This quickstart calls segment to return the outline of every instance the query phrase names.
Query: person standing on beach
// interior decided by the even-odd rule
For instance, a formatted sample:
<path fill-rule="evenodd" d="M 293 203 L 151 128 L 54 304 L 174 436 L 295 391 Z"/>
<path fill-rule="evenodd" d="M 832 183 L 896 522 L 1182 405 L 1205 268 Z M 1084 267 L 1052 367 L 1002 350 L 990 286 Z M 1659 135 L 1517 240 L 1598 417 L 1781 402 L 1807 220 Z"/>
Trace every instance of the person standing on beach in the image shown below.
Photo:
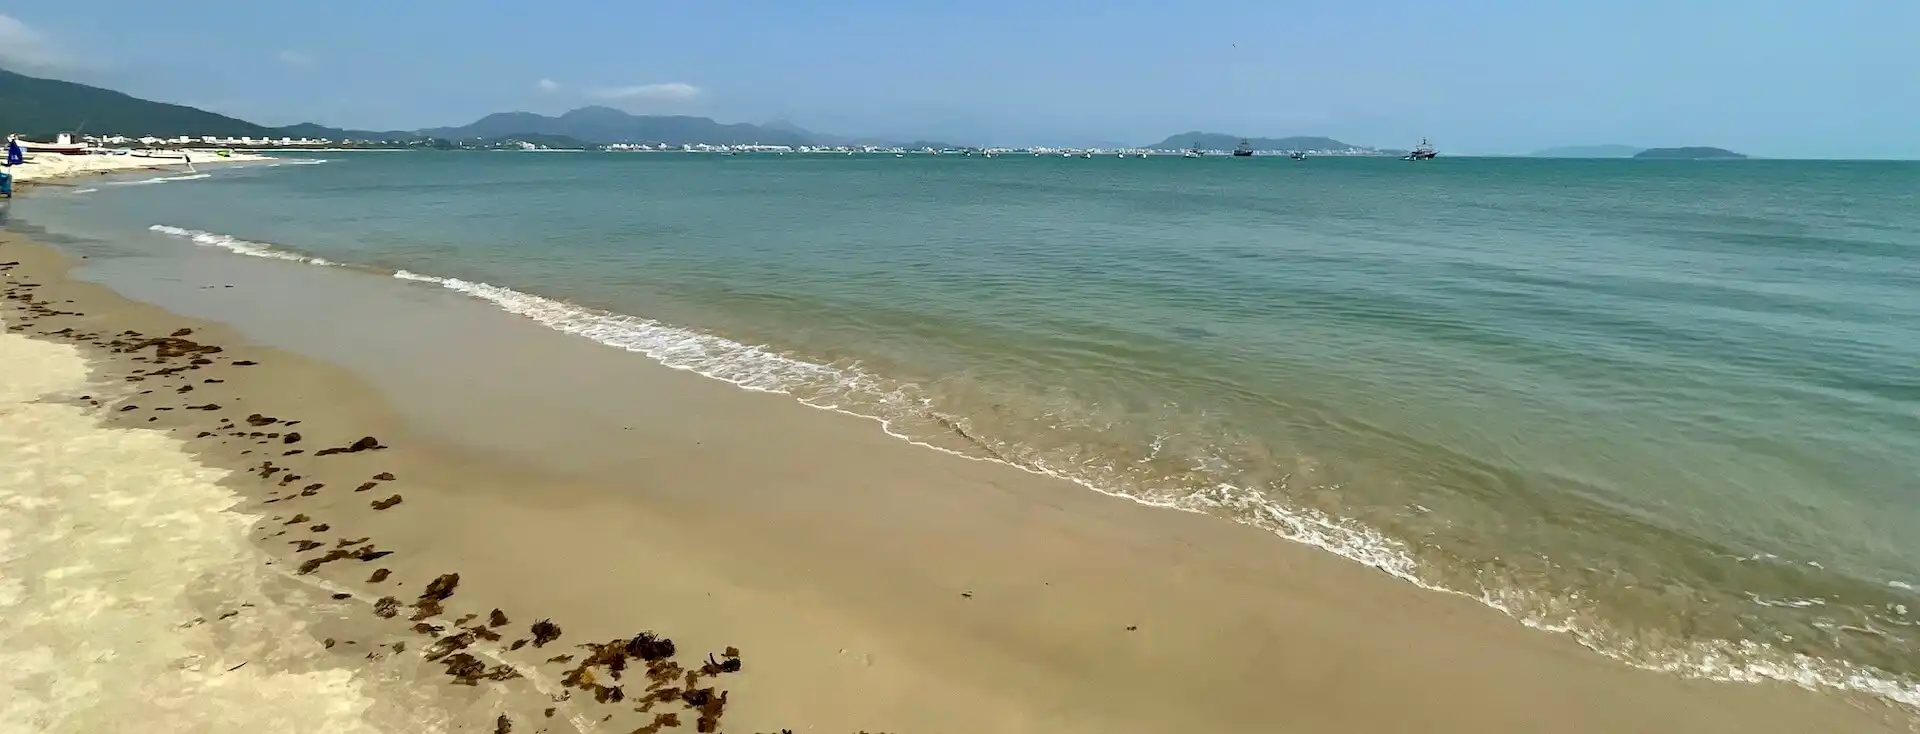
<path fill-rule="evenodd" d="M 0 171 L 0 198 L 12 199 L 12 176 L 10 172 L 11 167 L 18 161 L 23 160 L 23 155 L 20 151 L 16 141 L 17 135 L 9 134 L 6 154 L 5 165 Z"/>
<path fill-rule="evenodd" d="M 24 154 L 18 143 L 18 134 L 9 134 L 8 138 L 6 154 L 6 166 L 10 167 L 24 162 Z"/>

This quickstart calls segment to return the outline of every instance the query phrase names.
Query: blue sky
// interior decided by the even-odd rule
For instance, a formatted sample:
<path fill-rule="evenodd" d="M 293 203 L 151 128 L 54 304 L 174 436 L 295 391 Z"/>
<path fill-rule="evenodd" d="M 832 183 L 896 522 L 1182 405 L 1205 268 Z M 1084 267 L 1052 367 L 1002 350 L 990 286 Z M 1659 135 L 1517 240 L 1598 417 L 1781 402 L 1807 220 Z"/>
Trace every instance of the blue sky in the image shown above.
<path fill-rule="evenodd" d="M 191 104 L 270 124 L 310 121 L 385 130 L 466 123 L 489 112 L 521 109 L 554 114 L 587 103 L 760 123 L 781 117 L 822 132 L 993 144 L 1147 143 L 1191 128 L 1253 136 L 1325 135 L 1355 143 L 1404 147 L 1427 135 L 1449 153 L 1509 153 L 1567 144 L 1716 145 L 1767 157 L 1920 157 L 1920 0 L 1574 0 L 1419 3 L 1403 0 L 1188 2 L 825 0 L 790 2 L 552 0 L 536 3 L 483 0 L 334 0 L 324 3 L 92 0 L 0 7 L 0 66 L 114 87 L 139 96 Z"/>

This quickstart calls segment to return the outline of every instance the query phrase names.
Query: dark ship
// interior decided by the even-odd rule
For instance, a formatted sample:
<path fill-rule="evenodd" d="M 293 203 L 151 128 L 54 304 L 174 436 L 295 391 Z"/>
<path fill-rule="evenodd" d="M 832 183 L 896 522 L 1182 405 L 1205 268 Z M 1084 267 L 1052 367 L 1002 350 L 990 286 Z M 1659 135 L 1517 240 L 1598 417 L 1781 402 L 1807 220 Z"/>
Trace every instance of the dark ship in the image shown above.
<path fill-rule="evenodd" d="M 1248 140 L 1242 139 L 1237 147 L 1233 150 L 1232 155 L 1236 157 L 1250 157 L 1255 154 Z"/>
<path fill-rule="evenodd" d="M 1415 161 L 1422 160 L 1430 160 L 1437 157 L 1437 151 L 1429 142 L 1426 138 L 1422 138 L 1420 144 L 1406 155 L 1403 160 Z"/>

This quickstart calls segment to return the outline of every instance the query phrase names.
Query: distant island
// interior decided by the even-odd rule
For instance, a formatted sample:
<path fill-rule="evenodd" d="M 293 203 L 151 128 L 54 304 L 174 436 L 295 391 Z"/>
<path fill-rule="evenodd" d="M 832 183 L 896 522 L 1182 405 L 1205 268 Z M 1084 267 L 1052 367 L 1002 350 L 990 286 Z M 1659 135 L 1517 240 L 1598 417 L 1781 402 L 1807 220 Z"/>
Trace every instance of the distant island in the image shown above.
<path fill-rule="evenodd" d="M 1576 158 L 1587 159 L 1632 158 L 1644 151 L 1642 147 L 1614 144 L 1565 146 L 1551 148 L 1531 153 L 1528 157 L 1551 158 Z"/>
<path fill-rule="evenodd" d="M 604 106 L 590 106 L 572 110 L 554 118 L 529 112 L 495 113 L 465 126 L 429 129 L 418 132 L 424 136 L 456 140 L 467 139 L 486 139 L 526 135 L 562 136 L 593 144 L 621 143 L 714 144 L 806 145 L 812 142 L 807 136 L 792 129 L 771 129 L 745 123 L 725 124 L 704 117 L 682 116 L 640 116 Z"/>
<path fill-rule="evenodd" d="M 1194 131 L 1170 136 L 1157 143 L 1142 147 L 1157 150 L 1183 150 L 1194 147 L 1204 150 L 1231 150 L 1238 146 L 1244 138 L 1254 150 L 1271 151 L 1315 151 L 1324 153 L 1379 154 L 1383 152 L 1370 147 L 1354 145 L 1326 137 L 1300 136 L 1277 138 L 1244 137 L 1225 134 Z"/>
<path fill-rule="evenodd" d="M 1689 146 L 1690 147 L 1654 148 L 1645 150 L 1631 156 L 1636 159 L 1668 159 L 1691 160 L 1744 159 L 1749 156 L 1720 148 L 1700 146 Z"/>

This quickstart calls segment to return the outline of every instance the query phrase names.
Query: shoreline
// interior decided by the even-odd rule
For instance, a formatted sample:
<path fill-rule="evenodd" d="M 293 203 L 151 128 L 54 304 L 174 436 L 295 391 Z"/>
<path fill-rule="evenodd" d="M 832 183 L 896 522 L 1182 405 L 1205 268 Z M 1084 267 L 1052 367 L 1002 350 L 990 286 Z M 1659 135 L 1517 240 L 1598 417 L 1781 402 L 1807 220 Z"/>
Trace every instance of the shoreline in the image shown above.
<path fill-rule="evenodd" d="M 1892 730 L 1895 711 L 1773 684 L 1742 686 L 1685 680 L 1629 669 L 1546 633 L 1525 629 L 1471 602 L 1427 593 L 1329 555 L 1212 518 L 1160 512 L 1004 466 L 965 462 L 886 438 L 866 423 L 671 370 L 568 336 L 505 326 L 510 316 L 460 312 L 479 332 L 505 338 L 493 349 L 420 334 L 385 366 L 310 359 L 332 347 L 257 351 L 259 365 L 232 370 L 231 404 L 311 415 L 311 426 L 356 426 L 312 445 L 344 444 L 363 432 L 397 448 L 314 459 L 329 466 L 294 470 L 320 481 L 350 465 L 370 475 L 375 463 L 404 463 L 405 503 L 380 513 L 331 481 L 313 497 L 279 500 L 267 483 L 236 472 L 229 481 L 272 515 L 287 501 L 327 509 L 329 522 L 422 565 L 394 574 L 416 588 L 433 575 L 431 561 L 466 566 L 456 601 L 497 601 L 517 622 L 548 603 L 574 643 L 573 627 L 627 637 L 636 623 L 604 608 L 609 599 L 646 600 L 663 633 L 716 650 L 750 638 L 724 730 L 791 722 L 900 731 L 1248 730 L 1283 721 L 1335 728 L 1610 731 L 1656 724 L 1702 730 Z M 63 281 L 61 259 L 8 237 L 0 261 L 22 260 L 32 281 L 96 317 L 44 317 L 26 332 L 58 330 L 63 319 L 193 324 L 90 284 Z M 434 351 L 474 366 L 487 406 L 433 389 Z M 550 394 L 510 383 L 541 368 L 582 377 L 557 409 Z M 188 443 L 207 464 L 256 467 L 259 448 Z M 557 546 L 599 568 L 576 576 L 515 556 Z M 237 356 L 266 327 L 189 326 Z M 337 582 L 363 586 L 356 562 L 321 567 L 357 566 Z M 314 342 L 342 336 L 324 331 L 285 339 Z M 1388 711 L 1368 702 L 1384 696 L 1401 704 Z M 491 526 L 491 543 L 464 537 Z M 392 338 L 408 324 L 370 329 Z M 436 295 L 434 316 L 455 313 Z M 111 421 L 143 421 L 139 409 Z M 623 577 L 635 565 L 652 577 Z M 847 645 L 809 643 L 821 635 Z M 596 574 L 622 579 L 609 589 Z"/>
<path fill-rule="evenodd" d="M 853 384 L 876 384 L 868 393 L 894 397 L 917 386 L 912 381 L 891 383 L 882 375 L 787 355 L 713 333 L 630 315 L 647 312 L 559 300 L 476 281 L 422 274 L 362 263 L 326 260 L 308 250 L 163 225 L 148 225 L 147 230 L 253 258 L 268 258 L 435 286 L 483 301 L 493 308 L 614 349 L 642 355 L 650 362 L 699 375 L 735 388 L 772 393 L 805 406 L 866 421 L 896 439 L 953 456 L 1005 466 L 1153 508 L 1188 511 L 1249 525 L 1390 574 L 1422 589 L 1466 597 L 1525 626 L 1571 637 L 1584 647 L 1639 668 L 1701 679 L 1728 681 L 1775 680 L 1810 688 L 1855 692 L 1920 708 L 1920 692 L 1901 680 L 1837 656 L 1748 642 L 1752 637 L 1691 636 L 1681 631 L 1688 623 L 1679 619 L 1666 628 L 1677 634 L 1616 638 L 1618 620 L 1580 604 L 1582 592 L 1543 604 L 1516 603 L 1498 591 L 1525 587 L 1493 588 L 1432 578 L 1415 565 L 1418 538 L 1380 534 L 1364 524 L 1349 524 L 1305 506 L 1260 503 L 1258 497 L 1236 496 L 1223 484 L 1220 491 L 1168 500 L 1126 491 L 1127 482 L 1104 483 L 1099 476 L 1072 471 L 1073 461 L 1035 463 L 1012 458 L 951 424 L 926 422 L 925 416 L 835 393 L 837 387 Z M 361 359 L 353 352 L 313 351 L 313 356 L 347 365 Z M 357 365 L 363 373 L 390 372 L 410 365 Z M 1669 587 L 1629 572 L 1642 582 L 1621 587 L 1654 590 Z M 1890 596 L 1885 608 L 1903 615 L 1908 600 Z M 203 260 L 205 268 L 222 268 L 223 257 Z M 490 437 L 469 435 L 463 440 L 484 445 Z M 201 315 L 216 320 L 230 317 L 214 310 Z M 355 295 L 378 299 L 380 291 L 370 290 Z M 1780 640 L 1804 639 L 1797 629 Z M 1799 606 L 1761 600 L 1765 607 Z M 322 310 L 331 306 L 314 301 L 306 307 Z M 125 277 L 108 277 L 112 281 L 133 287 Z M 529 452 L 528 461 L 543 461 L 539 452 Z M 1871 614 L 1877 604 L 1859 604 Z M 1880 589 L 1869 581 L 1869 594 Z"/>
<path fill-rule="evenodd" d="M 66 155 L 42 152 L 30 157 L 26 163 L 5 169 L 14 176 L 16 184 L 27 184 L 31 186 L 66 185 L 68 180 L 86 177 L 129 173 L 146 170 L 165 171 L 184 170 L 187 163 L 179 158 L 162 158 L 125 155 Z M 223 157 L 208 153 L 193 162 L 195 166 L 253 163 L 275 160 L 272 156 L 238 152 Z"/>

